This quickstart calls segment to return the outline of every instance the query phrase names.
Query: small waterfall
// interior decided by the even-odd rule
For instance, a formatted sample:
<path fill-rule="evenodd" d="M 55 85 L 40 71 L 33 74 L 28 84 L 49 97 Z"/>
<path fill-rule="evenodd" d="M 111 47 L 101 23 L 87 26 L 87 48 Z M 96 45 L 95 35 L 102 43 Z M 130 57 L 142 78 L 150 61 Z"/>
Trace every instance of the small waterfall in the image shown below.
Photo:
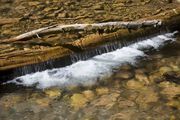
<path fill-rule="evenodd" d="M 91 49 L 87 51 L 85 51 L 81 53 L 77 53 L 70 55 L 71 61 L 73 63 L 74 63 L 80 60 L 86 60 L 95 56 L 96 55 L 101 55 L 101 54 L 110 52 L 123 47 L 126 46 L 130 45 L 137 42 L 142 41 L 145 39 L 148 39 L 149 37 L 145 38 L 140 38 L 129 41 L 125 40 L 121 40 L 111 43 L 105 44 L 107 45 L 103 45 L 97 48 Z M 168 34 L 164 34 L 164 36 L 169 37 L 173 37 L 172 35 Z M 175 32 L 172 34 L 174 35 L 177 33 Z"/>
<path fill-rule="evenodd" d="M 123 64 L 126 63 L 135 64 L 138 57 L 142 57 L 147 55 L 144 52 L 144 50 L 148 50 L 152 48 L 157 49 L 165 44 L 175 40 L 173 36 L 176 32 L 172 33 L 168 33 L 163 35 L 159 35 L 150 39 L 148 39 L 138 42 L 132 44 L 122 48 L 122 44 L 117 43 L 115 44 L 103 46 L 100 50 L 98 49 L 93 51 L 86 54 L 86 56 L 81 56 L 81 54 L 76 54 L 75 56 L 71 56 L 71 60 L 75 62 L 71 65 L 65 67 L 50 69 L 52 70 L 47 70 L 40 72 L 33 73 L 18 77 L 6 83 L 14 83 L 19 85 L 28 86 L 35 86 L 38 88 L 43 89 L 48 87 L 55 86 L 65 87 L 73 85 L 73 86 L 84 85 L 84 86 L 91 85 L 95 84 L 98 80 L 103 80 L 103 78 L 110 76 L 112 73 L 112 71 L 119 67 Z M 82 61 L 83 59 L 87 59 L 90 56 L 95 54 L 100 54 L 100 55 L 95 56 L 90 59 Z M 103 53 L 103 52 L 107 52 L 108 53 Z"/>
<path fill-rule="evenodd" d="M 6 71 L 1 72 L 0 75 L 1 82 L 8 81 L 6 80 L 12 79 L 15 77 L 16 77 L 32 73 L 37 72 L 44 71 L 42 70 L 57 68 L 64 67 L 71 64 L 79 61 L 86 60 L 93 57 L 97 55 L 102 55 L 100 54 L 111 52 L 115 50 L 123 47 L 126 46 L 130 45 L 139 41 L 142 41 L 148 38 L 139 38 L 137 39 L 128 41 L 124 40 L 120 40 L 112 43 L 109 43 L 105 45 L 103 45 L 97 48 L 91 49 L 90 50 L 79 53 L 71 54 L 71 55 L 56 59 L 50 60 L 40 63 L 29 65 L 21 67 Z M 164 36 L 171 38 L 175 34 L 174 32 L 171 36 L 168 34 L 164 34 Z M 163 33 L 163 31 L 160 32 Z"/>

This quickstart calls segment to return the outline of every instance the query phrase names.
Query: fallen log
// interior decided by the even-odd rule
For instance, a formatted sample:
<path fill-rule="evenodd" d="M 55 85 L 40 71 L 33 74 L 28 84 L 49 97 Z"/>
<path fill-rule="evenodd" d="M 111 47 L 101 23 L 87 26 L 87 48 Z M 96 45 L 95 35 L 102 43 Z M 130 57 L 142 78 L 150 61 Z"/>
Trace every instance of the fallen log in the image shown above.
<path fill-rule="evenodd" d="M 180 8 L 176 8 L 176 9 L 169 10 L 160 14 L 150 17 L 141 19 L 137 21 L 123 22 L 107 22 L 103 23 L 85 24 L 79 24 L 61 25 L 55 25 L 42 28 L 25 33 L 17 36 L 13 38 L 8 39 L 0 40 L 0 43 L 5 43 L 17 41 L 30 39 L 31 38 L 34 36 L 38 38 L 41 38 L 38 36 L 42 35 L 53 34 L 51 33 L 70 32 L 87 31 L 94 31 L 101 30 L 110 29 L 112 28 L 117 30 L 122 29 L 137 29 L 142 28 L 155 26 L 154 27 L 165 25 L 169 25 L 165 22 L 170 20 L 167 19 L 180 15 Z M 7 21 L 8 23 L 8 20 Z"/>
<path fill-rule="evenodd" d="M 4 43 L 17 41 L 22 40 L 35 36 L 39 37 L 40 35 L 44 34 L 48 34 L 56 32 L 69 32 L 76 31 L 74 32 L 83 31 L 89 31 L 98 30 L 102 30 L 106 28 L 124 29 L 136 29 L 141 28 L 154 26 L 154 27 L 162 25 L 160 20 L 148 20 L 146 21 L 141 21 L 123 22 L 107 22 L 103 23 L 85 24 L 80 24 L 62 25 L 55 25 L 47 27 L 42 28 L 25 33 L 15 37 L 16 38 L 4 39 L 6 40 L 1 40 L 0 43 Z"/>
<path fill-rule="evenodd" d="M 171 10 L 167 11 L 164 13 L 165 15 L 161 14 L 161 15 L 152 16 L 152 18 L 147 18 L 143 20 L 139 20 L 141 21 L 145 21 L 153 19 L 157 19 L 161 21 L 161 26 L 154 27 L 154 26 L 149 27 L 145 28 L 140 28 L 136 30 L 121 29 L 115 32 L 114 32 L 107 34 L 93 34 L 81 39 L 77 40 L 73 42 L 66 43 L 63 45 L 58 46 L 45 49 L 43 52 L 35 55 L 29 55 L 24 57 L 23 53 L 21 56 L 15 56 L 11 54 L 10 57 L 6 56 L 9 59 L 1 59 L 0 62 L 0 75 L 4 75 L 4 71 L 16 71 L 16 69 L 20 69 L 22 67 L 29 66 L 35 68 L 37 64 L 46 63 L 47 67 L 50 63 L 47 61 L 57 60 L 61 58 L 65 57 L 78 51 L 74 51 L 76 48 L 81 51 L 79 52 L 91 50 L 101 45 L 117 41 L 122 42 L 126 41 L 127 42 L 132 42 L 140 38 L 147 37 L 152 35 L 161 33 L 163 31 L 167 32 L 170 30 L 174 31 L 172 30 L 180 29 L 180 8 L 175 9 L 177 10 Z M 46 28 L 47 30 L 52 28 L 53 30 L 55 26 L 51 26 L 51 28 Z M 52 67 L 58 67 L 57 64 Z M 37 70 L 42 70 L 46 68 L 41 68 L 43 69 L 39 69 Z M 36 72 L 36 68 L 35 71 L 29 71 L 32 72 Z M 28 50 L 27 53 L 28 54 Z"/>

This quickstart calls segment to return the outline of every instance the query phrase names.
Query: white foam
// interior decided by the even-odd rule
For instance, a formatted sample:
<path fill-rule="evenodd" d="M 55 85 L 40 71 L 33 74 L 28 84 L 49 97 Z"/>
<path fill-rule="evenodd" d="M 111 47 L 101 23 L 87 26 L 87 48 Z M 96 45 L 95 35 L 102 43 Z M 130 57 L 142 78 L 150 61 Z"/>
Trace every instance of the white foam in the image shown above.
<path fill-rule="evenodd" d="M 143 49 L 152 48 L 152 47 L 156 49 L 161 46 L 167 41 L 171 40 L 175 40 L 172 38 L 173 34 L 174 33 L 168 33 L 168 34 L 156 36 L 156 37 L 139 42 L 136 43 L 129 46 L 118 49 L 112 52 L 111 52 L 96 56 L 88 60 L 84 61 L 79 61 L 69 66 L 64 67 L 50 70 L 46 70 L 41 72 L 37 72 L 32 74 L 28 74 L 17 78 L 7 83 L 14 83 L 19 85 L 30 86 L 34 86 L 34 84 L 37 88 L 41 88 L 41 89 L 53 86 L 57 86 L 64 87 L 74 85 L 72 86 L 80 85 L 80 84 L 85 86 L 95 84 L 97 80 L 101 80 L 105 77 L 107 77 L 111 75 L 113 70 L 114 69 L 121 66 L 121 64 L 128 62 L 128 63 L 133 64 L 136 62 L 136 58 L 139 57 L 145 56 L 145 53 L 141 50 Z"/>

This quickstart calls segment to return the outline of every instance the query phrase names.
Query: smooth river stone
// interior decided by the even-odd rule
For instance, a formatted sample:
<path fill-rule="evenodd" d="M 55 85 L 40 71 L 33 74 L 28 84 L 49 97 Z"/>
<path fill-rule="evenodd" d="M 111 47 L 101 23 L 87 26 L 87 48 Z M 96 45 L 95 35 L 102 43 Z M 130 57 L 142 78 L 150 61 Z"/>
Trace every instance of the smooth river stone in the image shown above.
<path fill-rule="evenodd" d="M 121 79 L 126 80 L 130 79 L 134 77 L 134 73 L 130 71 L 119 71 L 117 74 L 116 72 L 115 79 Z"/>

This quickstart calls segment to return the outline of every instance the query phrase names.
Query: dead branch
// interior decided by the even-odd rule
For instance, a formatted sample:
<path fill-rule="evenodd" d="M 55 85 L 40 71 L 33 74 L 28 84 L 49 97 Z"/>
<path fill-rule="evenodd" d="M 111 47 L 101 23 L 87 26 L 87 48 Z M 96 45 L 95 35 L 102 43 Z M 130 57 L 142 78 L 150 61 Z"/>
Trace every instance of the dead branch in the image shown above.
<path fill-rule="evenodd" d="M 77 31 L 75 32 L 82 31 L 89 31 L 98 30 L 102 30 L 106 28 L 127 29 L 136 29 L 144 27 L 159 26 L 161 25 L 161 21 L 157 20 L 151 20 L 149 21 L 143 21 L 125 22 L 107 22 L 103 23 L 85 24 L 80 24 L 62 25 L 56 25 L 42 28 L 25 33 L 18 36 L 17 37 L 3 40 L 0 41 L 0 43 L 12 42 L 21 40 L 32 37 L 33 36 L 37 36 L 39 39 L 39 35 L 44 34 L 46 34 L 56 32 L 64 32 Z"/>

